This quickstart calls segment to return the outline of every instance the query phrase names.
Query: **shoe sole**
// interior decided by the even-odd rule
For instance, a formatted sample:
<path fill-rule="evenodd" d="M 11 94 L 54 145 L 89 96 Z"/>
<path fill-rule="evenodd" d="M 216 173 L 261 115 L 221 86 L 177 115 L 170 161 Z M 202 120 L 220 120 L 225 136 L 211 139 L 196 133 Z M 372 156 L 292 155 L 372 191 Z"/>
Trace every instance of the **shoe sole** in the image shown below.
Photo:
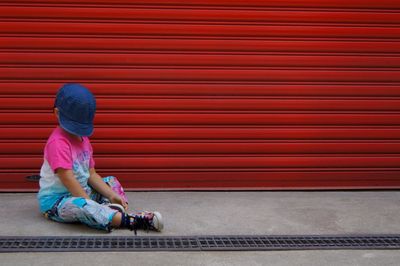
<path fill-rule="evenodd" d="M 125 214 L 125 210 L 123 206 L 119 204 L 108 204 L 107 206 L 112 209 L 115 210 L 116 210 L 124 214 Z"/>
<path fill-rule="evenodd" d="M 154 212 L 153 213 L 153 225 L 155 230 L 159 232 L 161 232 L 162 231 L 164 226 L 163 223 L 162 215 L 158 212 L 156 211 Z"/>

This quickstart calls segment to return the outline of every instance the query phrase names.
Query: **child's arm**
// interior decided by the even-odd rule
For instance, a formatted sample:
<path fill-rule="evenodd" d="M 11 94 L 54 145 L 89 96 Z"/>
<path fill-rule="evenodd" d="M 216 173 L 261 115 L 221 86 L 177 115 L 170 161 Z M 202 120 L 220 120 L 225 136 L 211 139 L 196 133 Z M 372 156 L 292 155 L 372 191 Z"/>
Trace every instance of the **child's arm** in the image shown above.
<path fill-rule="evenodd" d="M 73 171 L 68 169 L 58 168 L 57 170 L 57 174 L 63 184 L 69 191 L 74 197 L 82 197 L 88 199 L 89 199 L 89 197 L 85 191 L 75 177 Z"/>
<path fill-rule="evenodd" d="M 94 168 L 90 168 L 90 176 L 88 181 L 89 185 L 99 193 L 110 200 L 112 204 L 113 203 L 116 203 L 122 205 L 126 210 L 128 206 L 127 203 L 123 200 L 122 200 L 120 196 L 109 187 L 103 180 L 100 175 L 98 175 Z"/>

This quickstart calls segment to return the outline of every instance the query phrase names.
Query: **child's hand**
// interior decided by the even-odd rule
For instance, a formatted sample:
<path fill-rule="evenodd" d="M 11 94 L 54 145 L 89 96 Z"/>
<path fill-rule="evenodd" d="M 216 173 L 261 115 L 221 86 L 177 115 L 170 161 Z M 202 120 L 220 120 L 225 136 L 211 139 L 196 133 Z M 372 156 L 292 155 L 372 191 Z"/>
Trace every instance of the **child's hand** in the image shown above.
<path fill-rule="evenodd" d="M 128 203 L 123 200 L 122 199 L 119 195 L 115 194 L 113 196 L 108 199 L 110 200 L 112 204 L 113 203 L 119 204 L 124 207 L 125 210 L 129 209 L 128 208 Z"/>

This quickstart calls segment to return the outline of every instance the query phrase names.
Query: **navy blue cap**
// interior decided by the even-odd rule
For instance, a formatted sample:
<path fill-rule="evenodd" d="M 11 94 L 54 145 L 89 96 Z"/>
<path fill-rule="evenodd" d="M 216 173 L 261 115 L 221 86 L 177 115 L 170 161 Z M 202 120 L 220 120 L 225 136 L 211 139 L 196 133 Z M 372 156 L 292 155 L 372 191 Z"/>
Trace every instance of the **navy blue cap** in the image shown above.
<path fill-rule="evenodd" d="M 59 111 L 59 122 L 62 128 L 72 134 L 79 136 L 90 136 L 93 132 L 93 122 L 96 110 L 96 100 L 92 93 L 85 87 L 77 83 L 69 83 L 62 86 L 59 90 L 56 97 L 55 104 Z"/>

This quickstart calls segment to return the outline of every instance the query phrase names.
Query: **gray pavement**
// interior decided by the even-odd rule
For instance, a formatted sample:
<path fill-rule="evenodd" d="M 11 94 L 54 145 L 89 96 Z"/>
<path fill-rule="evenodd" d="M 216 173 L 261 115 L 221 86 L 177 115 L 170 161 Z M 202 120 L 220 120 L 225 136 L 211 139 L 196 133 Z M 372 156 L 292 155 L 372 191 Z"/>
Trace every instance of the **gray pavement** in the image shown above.
<path fill-rule="evenodd" d="M 350 192 L 129 192 L 130 206 L 138 209 L 157 210 L 163 214 L 165 221 L 165 231 L 161 233 L 150 232 L 151 235 L 166 235 L 259 234 L 313 234 L 400 233 L 400 191 L 366 191 Z M 123 263 L 146 265 L 353 265 L 400 265 L 400 251 L 383 251 L 371 250 L 343 251 L 330 251 L 224 252 L 134 252 L 108 253 L 32 253 L 0 254 L 0 265 L 75 265 L 79 264 L 116 265 Z M 39 214 L 35 194 L 31 193 L 2 193 L 1 198 L 0 235 L 40 236 L 53 235 L 61 236 L 72 235 L 106 235 L 106 233 L 88 228 L 82 225 L 60 224 L 46 220 Z M 129 230 L 115 230 L 110 235 L 132 235 Z M 146 232 L 138 232 L 139 235 L 146 235 Z"/>

